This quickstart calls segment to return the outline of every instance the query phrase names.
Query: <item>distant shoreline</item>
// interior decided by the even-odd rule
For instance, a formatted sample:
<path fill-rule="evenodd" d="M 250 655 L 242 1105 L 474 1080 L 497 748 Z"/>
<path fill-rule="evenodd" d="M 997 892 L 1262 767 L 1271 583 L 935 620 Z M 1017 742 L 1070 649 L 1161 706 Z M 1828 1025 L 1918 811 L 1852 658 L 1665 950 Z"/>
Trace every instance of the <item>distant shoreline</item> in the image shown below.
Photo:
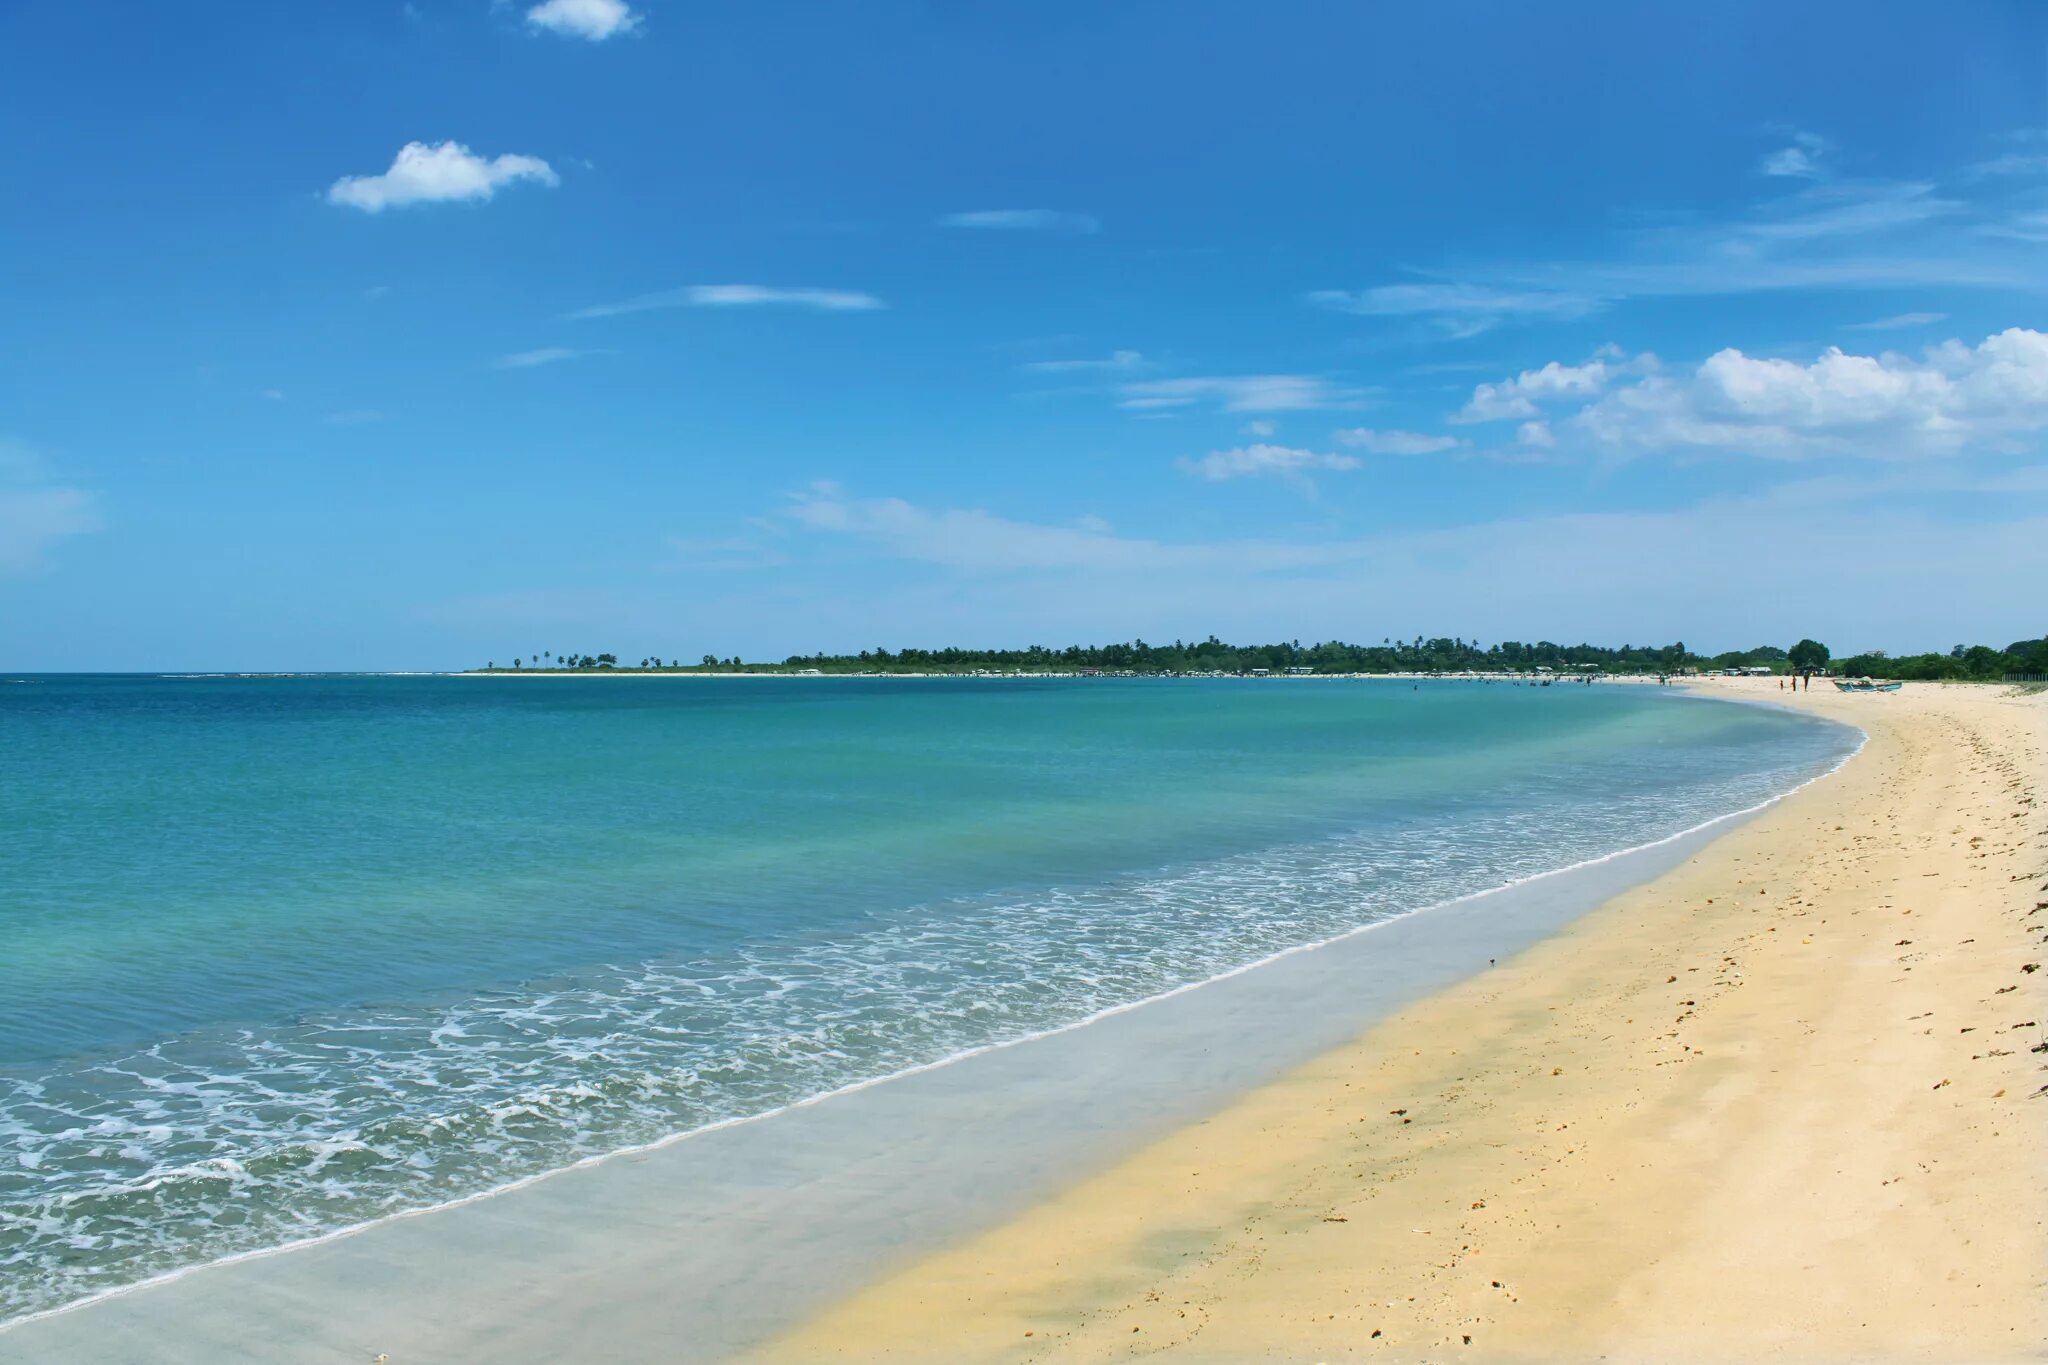
<path fill-rule="evenodd" d="M 1159 679 L 1163 680 L 1320 681 L 1425 680 L 1446 681 L 1657 682 L 1658 674 L 1491 672 L 1282 673 L 1039 670 L 1025 671 L 804 671 L 768 668 L 758 671 L 615 668 L 578 670 L 501 669 L 463 670 L 429 676 L 477 678 L 622 678 L 735 679 L 777 678 L 801 680 L 842 679 L 879 680 L 901 678 L 981 680 L 1056 679 Z M 1673 684 L 1701 681 L 1700 675 L 1666 674 Z"/>

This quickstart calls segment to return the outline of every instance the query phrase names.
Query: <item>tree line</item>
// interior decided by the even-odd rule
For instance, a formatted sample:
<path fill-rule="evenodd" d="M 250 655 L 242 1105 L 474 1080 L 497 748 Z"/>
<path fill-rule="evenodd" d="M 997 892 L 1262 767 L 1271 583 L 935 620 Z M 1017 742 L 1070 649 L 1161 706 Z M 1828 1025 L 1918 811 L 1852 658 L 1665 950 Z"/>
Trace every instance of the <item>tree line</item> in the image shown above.
<path fill-rule="evenodd" d="M 2048 679 L 2048 638 L 2015 641 L 2001 650 L 1984 645 L 1966 646 L 1959 644 L 1947 652 L 1892 656 L 1881 650 L 1855 655 L 1838 661 L 1835 670 L 1849 676 L 1865 676 L 1904 680 L 1994 681 L 2009 678 Z"/>
<path fill-rule="evenodd" d="M 1610 646 L 1509 641 L 1486 644 L 1457 637 L 1384 639 L 1377 645 L 1330 640 L 1305 645 L 1299 640 L 1253 645 L 1229 644 L 1212 635 L 1203 640 L 1153 644 L 1140 639 L 1108 645 L 1031 646 L 1023 649 L 909 648 L 790 656 L 779 663 L 749 663 L 705 653 L 695 665 L 650 656 L 637 665 L 648 671 L 772 673 L 811 669 L 823 673 L 1015 671 L 1174 673 L 1302 670 L 1325 673 L 1593 671 L 1659 673 L 1765 666 L 1775 672 L 1817 671 L 1907 679 L 1979 679 L 2048 675 L 2048 639 L 2021 640 L 2000 650 L 1985 646 L 1958 646 L 1946 654 L 1891 656 L 1874 651 L 1830 663 L 1827 647 L 1809 638 L 1787 648 L 1768 645 L 1710 655 L 1695 654 L 1683 643 Z M 513 659 L 513 669 L 598 670 L 623 668 L 615 654 L 542 651 Z"/>

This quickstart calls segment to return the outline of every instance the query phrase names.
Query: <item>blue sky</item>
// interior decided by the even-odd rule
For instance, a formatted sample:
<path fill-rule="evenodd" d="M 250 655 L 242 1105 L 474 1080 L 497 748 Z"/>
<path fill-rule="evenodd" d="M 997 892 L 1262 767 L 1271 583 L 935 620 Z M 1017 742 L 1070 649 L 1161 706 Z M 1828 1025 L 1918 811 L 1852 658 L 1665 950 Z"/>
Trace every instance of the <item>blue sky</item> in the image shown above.
<path fill-rule="evenodd" d="M 1189 637 L 1671 640 L 1718 648 L 1816 634 L 1840 650 L 1998 643 L 2048 630 L 2048 315 L 2048 10 L 2036 4 L 912 4 L 707 6 L 668 0 L 10 6 L 0 23 L 0 667 L 35 668 L 445 667 L 548 650 L 769 658 L 820 648 Z"/>

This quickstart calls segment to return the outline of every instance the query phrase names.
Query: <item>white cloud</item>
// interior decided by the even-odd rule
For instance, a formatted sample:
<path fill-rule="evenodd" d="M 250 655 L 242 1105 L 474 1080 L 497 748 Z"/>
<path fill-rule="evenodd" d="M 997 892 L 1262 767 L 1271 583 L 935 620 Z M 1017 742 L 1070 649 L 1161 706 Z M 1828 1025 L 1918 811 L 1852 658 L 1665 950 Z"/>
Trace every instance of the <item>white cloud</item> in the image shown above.
<path fill-rule="evenodd" d="M 588 307 L 568 315 L 572 318 L 587 319 L 673 308 L 779 306 L 825 311 L 866 311 L 886 308 L 886 304 L 876 296 L 858 291 L 811 288 L 787 288 L 747 284 L 696 285 L 639 296 L 618 303 Z"/>
<path fill-rule="evenodd" d="M 1589 441 L 1624 454 L 1687 449 L 1716 449 L 1783 458 L 1835 455 L 1877 459 L 1905 459 L 1953 454 L 1970 448 L 2010 452 L 2027 448 L 2048 426 L 2048 334 L 2015 327 L 1987 338 L 1974 348 L 1954 340 L 1929 349 L 1917 360 L 1899 354 L 1855 355 L 1831 347 L 1811 364 L 1751 356 L 1732 348 L 1717 352 L 1689 374 L 1654 374 L 1612 390 L 1571 418 L 1571 430 Z"/>
<path fill-rule="evenodd" d="M 1497 384 L 1479 383 L 1466 407 L 1450 419 L 1455 422 L 1472 423 L 1532 418 L 1538 415 L 1537 403 L 1562 397 L 1589 396 L 1601 390 L 1613 372 L 1605 360 L 1597 358 L 1582 365 L 1569 366 L 1553 361 L 1537 370 L 1529 370 Z"/>
<path fill-rule="evenodd" d="M 1516 518 L 1350 539 L 1236 539 L 1176 542 L 1008 518 L 989 511 L 926 507 L 893 498 L 857 498 L 828 483 L 793 498 L 785 518 L 799 534 L 853 544 L 903 568 L 882 594 L 864 577 L 847 589 L 842 610 L 855 608 L 861 634 L 953 638 L 991 620 L 1007 621 L 1021 638 L 1152 637 L 1193 630 L 1259 638 L 1394 635 L 1441 631 L 1450 620 L 1482 638 L 1671 639 L 1717 648 L 1815 633 L 1844 654 L 1866 647 L 1921 648 L 1960 638 L 2006 639 L 2035 632 L 2039 582 L 2048 581 L 2048 519 L 2035 514 L 1957 524 L 1909 501 L 1874 504 L 1856 488 L 1791 488 L 1662 511 L 1618 510 Z M 1784 548 L 1794 545 L 1829 573 L 1787 577 L 1781 568 Z M 850 573 L 844 556 L 834 554 L 834 579 Z M 1955 555 L 1959 536 L 1968 536 L 1972 555 Z M 834 630 L 829 611 L 817 629 Z"/>
<path fill-rule="evenodd" d="M 632 31 L 640 24 L 641 18 L 622 0 L 546 0 L 526 11 L 525 21 L 530 25 L 559 35 L 598 41 Z"/>
<path fill-rule="evenodd" d="M 1549 449 L 1555 446 L 1555 437 L 1547 421 L 1538 419 L 1523 422 L 1517 431 L 1517 439 L 1522 445 L 1535 449 Z"/>
<path fill-rule="evenodd" d="M 1310 303 L 1339 311 L 1368 316 L 1433 316 L 1450 332 L 1459 336 L 1475 335 L 1509 318 L 1577 319 L 1598 310 L 1605 302 L 1600 297 L 1579 292 L 1534 288 L 1504 288 L 1474 283 L 1447 282 L 1384 285 L 1355 291 L 1319 290 L 1307 295 Z"/>
<path fill-rule="evenodd" d="M 1215 402 L 1226 412 L 1264 412 L 1357 407 L 1367 398 L 1362 391 L 1337 385 L 1319 376 L 1274 374 L 1268 375 L 1188 377 L 1127 383 L 1119 387 L 1120 406 L 1135 411 L 1153 411 L 1182 408 L 1208 401 Z"/>
<path fill-rule="evenodd" d="M 592 353 L 584 350 L 561 347 L 547 347 L 500 356 L 492 362 L 493 368 L 502 369 L 521 369 L 538 367 L 582 357 Z"/>
<path fill-rule="evenodd" d="M 1792 128 L 1779 129 L 1789 136 L 1791 144 L 1766 155 L 1758 167 L 1761 174 L 1774 177 L 1817 178 L 1823 174 L 1823 161 L 1830 149 L 1830 144 L 1819 135 Z"/>
<path fill-rule="evenodd" d="M 1263 439 L 1273 437 L 1277 432 L 1279 423 L 1266 419 L 1247 421 L 1240 429 L 1241 434 Z"/>
<path fill-rule="evenodd" d="M 1416 455 L 1436 453 L 1456 448 L 1463 443 L 1457 438 L 1400 430 L 1358 427 L 1339 430 L 1333 434 L 1340 443 L 1363 449 L 1373 454 L 1388 455 Z"/>
<path fill-rule="evenodd" d="M 1819 175 L 1819 168 L 1811 154 L 1799 147 L 1787 147 L 1767 155 L 1760 164 L 1760 172 L 1766 176 L 1811 178 Z"/>
<path fill-rule="evenodd" d="M 1027 363 L 1021 367 L 1024 371 L 1046 373 L 1101 372 L 1131 371 L 1144 368 L 1146 364 L 1143 354 L 1134 350 L 1116 350 L 1106 358 L 1090 359 L 1048 360 Z"/>
<path fill-rule="evenodd" d="M 1909 312 L 1867 322 L 1845 325 L 1844 330 L 1861 331 L 1873 331 L 1892 330 L 1932 325 L 1946 320 L 1948 314 L 1935 312 Z"/>
<path fill-rule="evenodd" d="M 2012 176 L 2048 174 L 2048 154 L 2033 152 L 2008 152 L 1984 162 L 1978 163 L 1970 168 L 1970 173 L 1977 176 Z"/>
<path fill-rule="evenodd" d="M 1312 471 L 1354 470 L 1362 466 L 1358 457 L 1260 443 L 1241 447 L 1216 451 L 1197 459 L 1184 458 L 1177 462 L 1185 472 L 1208 481 L 1226 481 L 1246 477 L 1276 477 L 1304 485 Z"/>
<path fill-rule="evenodd" d="M 489 200 L 505 185 L 528 179 L 550 187 L 559 184 L 559 178 L 546 161 L 526 155 L 503 155 L 487 161 L 462 144 L 450 141 L 432 145 L 413 141 L 399 151 L 390 169 L 381 175 L 341 177 L 327 190 L 327 202 L 373 212 L 414 203 Z"/>
<path fill-rule="evenodd" d="M 1631 299 L 1719 296 L 1791 290 L 1860 290 L 1911 287 L 2033 287 L 2039 273 L 2017 247 L 1996 247 L 1994 241 L 2048 240 L 2048 216 L 2030 217 L 2009 204 L 1972 202 L 1941 194 L 1928 182 L 1797 177 L 1777 183 L 1794 186 L 1732 216 L 1662 215 L 1616 236 L 1611 253 L 1594 259 L 1510 261 L 1426 272 L 1426 280 L 1310 292 L 1305 299 L 1316 306 L 1373 317 L 1422 319 L 1447 337 L 1468 338 L 1505 323 L 1569 322 Z M 1793 149 L 1821 165 L 1821 143 L 1795 141 Z"/>
<path fill-rule="evenodd" d="M 1153 542 L 1127 540 L 1092 527 L 1045 525 L 1007 520 L 978 509 L 925 509 L 898 498 L 849 498 L 837 484 L 821 482 L 792 497 L 784 515 L 806 529 L 856 537 L 903 558 L 971 570 L 1143 569 L 1160 562 L 1162 547 Z"/>
<path fill-rule="evenodd" d="M 0 576 L 24 576 L 46 568 L 50 550 L 66 538 L 100 529 L 101 523 L 93 494 L 77 488 L 51 485 L 44 476 L 41 462 L 26 447 L 0 440 Z"/>
<path fill-rule="evenodd" d="M 1092 234 L 1100 231 L 1101 223 L 1093 215 L 1047 209 L 969 210 L 946 215 L 937 220 L 940 227 L 1004 231 L 1046 232 L 1078 235 Z"/>

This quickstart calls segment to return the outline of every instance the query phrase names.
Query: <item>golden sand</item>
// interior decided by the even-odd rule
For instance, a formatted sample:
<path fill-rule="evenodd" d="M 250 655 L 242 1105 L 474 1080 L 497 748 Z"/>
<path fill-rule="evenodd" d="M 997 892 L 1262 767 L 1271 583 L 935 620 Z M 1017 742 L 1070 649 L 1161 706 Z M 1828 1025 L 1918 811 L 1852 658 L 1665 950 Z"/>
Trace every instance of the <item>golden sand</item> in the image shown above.
<path fill-rule="evenodd" d="M 1773 807 L 1665 877 L 1620 897 L 1526 954 L 1404 1012 L 1355 1041 L 1001 1226 L 896 1274 L 758 1353 L 762 1361 L 1104 1361 L 1163 1355 L 1181 1360 L 1960 1361 L 2044 1358 L 2044 1207 L 2048 1000 L 2035 961 L 2048 962 L 2048 859 L 2041 791 L 2048 699 L 1994 687 L 1911 686 L 1897 695 L 1783 694 L 1771 680 L 1714 681 L 1709 689 L 1785 701 L 1864 725 L 1871 743 L 1840 772 Z"/>

